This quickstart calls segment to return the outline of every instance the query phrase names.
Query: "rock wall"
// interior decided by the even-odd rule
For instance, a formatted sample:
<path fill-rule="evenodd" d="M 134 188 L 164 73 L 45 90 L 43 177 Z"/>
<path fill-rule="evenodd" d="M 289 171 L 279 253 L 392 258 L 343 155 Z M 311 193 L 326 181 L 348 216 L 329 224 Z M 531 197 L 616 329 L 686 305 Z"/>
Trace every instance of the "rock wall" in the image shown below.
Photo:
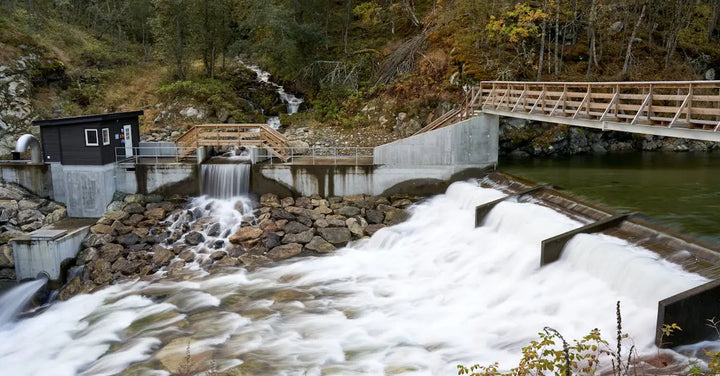
<path fill-rule="evenodd" d="M 0 181 L 0 279 L 15 279 L 14 260 L 12 248 L 9 242 L 16 237 L 36 230 L 42 227 L 56 222 L 66 217 L 66 208 L 61 204 L 45 199 L 36 196 L 18 185 Z"/>
<path fill-rule="evenodd" d="M 16 59 L 9 65 L 0 65 L 0 157 L 7 157 L 14 149 L 18 136 L 27 133 L 31 133 L 37 136 L 39 132 L 37 128 L 32 126 L 32 122 L 36 116 L 31 101 L 32 90 L 33 86 L 45 86 L 51 83 L 66 80 L 65 68 L 62 62 L 54 58 L 49 58 L 25 48 L 24 54 Z"/>
<path fill-rule="evenodd" d="M 161 195 L 127 195 L 120 201 L 115 201 L 109 205 L 109 210 L 91 229 L 91 233 L 83 242 L 84 249 L 78 254 L 75 265 L 82 268 L 80 275 L 72 279 L 58 294 L 61 300 L 131 278 L 181 278 L 183 271 L 188 264 L 194 263 L 207 270 L 231 267 L 255 267 L 301 255 L 326 254 L 344 246 L 349 242 L 369 236 L 381 229 L 404 221 L 409 216 L 405 208 L 417 201 L 419 197 L 393 196 L 388 198 L 363 195 L 322 199 L 318 197 L 280 198 L 272 194 L 263 195 L 256 208 L 246 212 L 242 201 L 234 208 L 242 219 L 235 233 L 210 208 L 214 203 L 191 208 L 183 199 L 165 200 Z"/>
<path fill-rule="evenodd" d="M 628 151 L 663 151 L 684 152 L 688 151 L 703 152 L 720 150 L 719 143 L 626 133 L 574 127 L 563 125 L 529 122 L 525 120 L 501 118 L 500 133 L 500 154 L 517 157 L 571 155 L 587 153 L 621 152 Z"/>

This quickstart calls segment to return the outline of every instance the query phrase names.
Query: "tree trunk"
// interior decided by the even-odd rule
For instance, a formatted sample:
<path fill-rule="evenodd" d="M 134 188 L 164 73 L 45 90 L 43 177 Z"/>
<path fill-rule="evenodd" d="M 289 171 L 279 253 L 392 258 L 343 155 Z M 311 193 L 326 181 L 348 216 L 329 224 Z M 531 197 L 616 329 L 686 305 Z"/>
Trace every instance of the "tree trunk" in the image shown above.
<path fill-rule="evenodd" d="M 555 29 L 554 52 L 554 73 L 557 77 L 560 72 L 558 56 L 559 44 L 559 36 L 560 32 L 559 25 L 559 17 L 561 10 L 561 0 L 557 0 L 557 4 L 555 22 Z"/>
<path fill-rule="evenodd" d="M 349 30 L 352 19 L 352 4 L 353 4 L 352 0 L 346 0 L 347 2 L 347 6 L 346 19 L 344 33 L 343 37 L 344 45 L 344 51 L 347 56 L 348 53 L 348 42 Z"/>
<path fill-rule="evenodd" d="M 546 29 L 547 23 L 544 17 L 542 24 L 541 41 L 539 59 L 538 69 L 537 76 L 537 81 L 541 81 L 542 77 L 542 73 L 544 60 L 545 41 L 546 37 Z M 545 13 L 547 4 L 547 0 L 543 1 L 543 13 Z"/>
<path fill-rule="evenodd" d="M 596 38 L 594 26 L 595 26 L 597 0 L 592 0 L 592 3 L 590 13 L 590 21 L 588 29 L 589 46 L 588 67 L 586 77 L 589 81 L 593 65 L 593 62 L 596 62 Z"/>
<path fill-rule="evenodd" d="M 627 75 L 629 68 L 630 61 L 632 53 L 632 44 L 633 44 L 637 34 L 637 32 L 645 14 L 646 7 L 647 6 L 643 5 L 640 15 L 635 25 L 631 34 L 630 39 L 628 43 L 622 72 L 622 77 L 623 79 L 627 78 Z"/>

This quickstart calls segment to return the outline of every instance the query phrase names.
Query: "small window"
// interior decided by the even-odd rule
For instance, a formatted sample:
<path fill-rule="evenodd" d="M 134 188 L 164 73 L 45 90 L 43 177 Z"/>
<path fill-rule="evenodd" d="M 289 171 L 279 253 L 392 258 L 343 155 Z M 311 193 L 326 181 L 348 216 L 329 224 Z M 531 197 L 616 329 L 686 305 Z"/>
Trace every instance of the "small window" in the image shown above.
<path fill-rule="evenodd" d="M 99 132 L 95 129 L 85 129 L 85 142 L 86 146 L 99 146 L 98 133 Z"/>
<path fill-rule="evenodd" d="M 103 128 L 102 131 L 102 135 L 103 145 L 109 145 L 110 143 L 110 138 L 109 129 L 107 128 Z"/>

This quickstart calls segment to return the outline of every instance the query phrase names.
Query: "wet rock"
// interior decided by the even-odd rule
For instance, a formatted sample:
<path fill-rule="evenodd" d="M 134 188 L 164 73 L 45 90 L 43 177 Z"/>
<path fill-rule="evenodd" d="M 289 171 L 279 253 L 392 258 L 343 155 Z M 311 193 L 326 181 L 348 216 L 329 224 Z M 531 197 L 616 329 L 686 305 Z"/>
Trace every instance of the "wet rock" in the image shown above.
<path fill-rule="evenodd" d="M 228 256 L 225 257 L 213 263 L 213 267 L 232 267 L 236 266 L 240 263 L 238 259 Z"/>
<path fill-rule="evenodd" d="M 145 210 L 145 209 L 141 204 L 137 203 L 128 203 L 123 207 L 123 211 L 130 214 L 144 214 Z"/>
<path fill-rule="evenodd" d="M 124 197 L 123 201 L 126 203 L 137 203 L 141 205 L 145 205 L 147 201 L 145 195 L 139 194 L 129 194 Z"/>
<path fill-rule="evenodd" d="M 104 285 L 109 283 L 112 281 L 111 264 L 106 259 L 100 258 L 91 263 L 91 268 L 90 277 L 92 281 L 99 285 Z"/>
<path fill-rule="evenodd" d="M 259 228 L 255 227 L 243 227 L 230 237 L 229 241 L 234 244 L 238 244 L 242 243 L 246 241 L 258 239 L 263 234 L 263 230 Z"/>
<path fill-rule="evenodd" d="M 290 221 L 284 226 L 283 231 L 284 231 L 289 234 L 294 234 L 307 231 L 309 230 L 309 226 L 307 226 L 296 221 Z"/>
<path fill-rule="evenodd" d="M 88 263 L 91 262 L 97 258 L 99 254 L 98 253 L 97 249 L 92 247 L 91 247 L 83 249 L 81 252 L 79 252 L 76 258 L 76 265 L 83 265 Z"/>
<path fill-rule="evenodd" d="M 210 256 L 211 259 L 215 261 L 218 260 L 219 260 L 226 256 L 228 254 L 224 251 L 214 251 Z"/>
<path fill-rule="evenodd" d="M 319 228 L 324 228 L 329 226 L 329 225 L 328 221 L 324 218 L 323 218 L 316 220 L 313 225 L 314 227 Z"/>
<path fill-rule="evenodd" d="M 111 227 L 111 226 L 104 224 L 97 224 L 92 226 L 91 225 L 90 232 L 94 234 L 111 234 L 113 231 Z"/>
<path fill-rule="evenodd" d="M 177 256 L 182 260 L 186 262 L 186 263 L 191 262 L 194 260 L 195 256 L 194 252 L 190 250 L 184 250 Z"/>
<path fill-rule="evenodd" d="M 367 234 L 372 236 L 375 233 L 381 229 L 386 227 L 386 225 L 382 224 L 369 224 L 365 229 L 365 231 Z"/>
<path fill-rule="evenodd" d="M 279 208 L 275 208 L 271 210 L 271 218 L 276 221 L 278 220 L 285 219 L 289 221 L 295 220 L 297 218 L 292 214 L 287 211 L 287 210 Z"/>
<path fill-rule="evenodd" d="M 113 272 L 119 272 L 127 276 L 132 275 L 137 273 L 139 269 L 143 266 L 143 263 L 137 260 L 133 261 L 130 261 L 126 259 L 121 257 L 113 263 L 111 268 Z"/>
<path fill-rule="evenodd" d="M 303 216 L 299 216 L 295 219 L 297 219 L 297 223 L 298 222 L 305 226 L 310 227 L 313 225 L 313 220 L 310 218 Z"/>
<path fill-rule="evenodd" d="M 145 217 L 153 219 L 162 219 L 166 217 L 166 213 L 165 209 L 159 207 L 152 209 L 148 210 L 144 213 Z"/>
<path fill-rule="evenodd" d="M 372 224 L 378 224 L 383 223 L 384 219 L 384 214 L 382 211 L 378 210 L 368 209 L 370 210 L 366 210 L 366 214 L 365 215 L 367 219 L 368 222 Z"/>
<path fill-rule="evenodd" d="M 272 259 L 265 256 L 252 254 L 245 254 L 238 257 L 239 261 L 243 263 L 246 267 L 253 267 L 267 264 L 272 262 Z"/>
<path fill-rule="evenodd" d="M 132 232 L 127 234 L 123 235 L 117 237 L 117 242 L 123 245 L 128 246 L 136 244 L 140 241 L 140 239 L 138 235 Z"/>
<path fill-rule="evenodd" d="M 282 238 L 274 231 L 265 231 L 263 237 L 264 239 L 263 244 L 264 244 L 266 248 L 271 249 L 278 246 L 282 244 Z"/>
<path fill-rule="evenodd" d="M 111 263 L 115 262 L 122 254 L 124 250 L 123 246 L 117 244 L 112 243 L 103 245 L 100 249 L 100 258 L 107 261 Z"/>
<path fill-rule="evenodd" d="M 280 200 L 280 202 L 281 206 L 284 208 L 294 205 L 295 203 L 294 199 L 291 197 L 286 197 Z"/>
<path fill-rule="evenodd" d="M 295 206 L 302 208 L 311 209 L 312 209 L 311 199 L 307 197 L 300 197 L 296 199 L 295 200 Z"/>
<path fill-rule="evenodd" d="M 333 215 L 331 216 L 327 216 L 326 219 L 329 226 L 336 227 L 342 227 L 346 225 L 345 221 L 346 221 L 347 218 L 343 216 L 339 215 Z"/>
<path fill-rule="evenodd" d="M 205 241 L 205 237 L 200 232 L 196 231 L 192 231 L 186 235 L 185 236 L 184 240 L 186 244 L 191 245 L 197 245 Z"/>
<path fill-rule="evenodd" d="M 311 241 L 315 233 L 314 229 L 310 229 L 304 232 L 287 234 L 282 238 L 282 243 L 286 244 L 291 243 L 300 243 L 304 244 Z"/>
<path fill-rule="evenodd" d="M 124 235 L 131 232 L 134 228 L 131 226 L 124 225 L 121 221 L 116 221 L 112 224 L 111 228 L 113 236 L 114 235 Z"/>
<path fill-rule="evenodd" d="M 330 214 L 334 211 L 327 206 L 319 206 L 312 210 L 314 211 L 312 212 L 323 215 Z"/>
<path fill-rule="evenodd" d="M 335 214 L 341 215 L 347 217 L 352 217 L 360 214 L 360 209 L 356 207 L 352 206 L 344 206 L 339 209 L 335 210 Z"/>
<path fill-rule="evenodd" d="M 346 224 L 351 233 L 356 236 L 360 237 L 364 236 L 364 230 L 369 224 L 361 217 L 356 218 L 354 217 L 346 219 Z"/>
<path fill-rule="evenodd" d="M 386 205 L 379 205 L 377 209 L 383 211 L 385 218 L 383 223 L 389 226 L 398 224 L 403 222 L 409 218 L 409 214 L 405 210 Z"/>
<path fill-rule="evenodd" d="M 3 268 L 5 269 L 0 269 L 0 280 L 15 280 L 16 278 L 16 274 L 14 268 Z"/>
<path fill-rule="evenodd" d="M 297 243 L 291 243 L 287 244 L 273 248 L 267 254 L 267 256 L 274 260 L 281 260 L 289 258 L 297 255 L 302 252 L 302 245 Z"/>
<path fill-rule="evenodd" d="M 206 233 L 209 236 L 215 237 L 219 236 L 222 229 L 222 227 L 220 223 L 213 223 L 207 228 Z"/>
<path fill-rule="evenodd" d="M 42 222 L 44 219 L 44 217 L 40 211 L 33 209 L 27 209 L 19 211 L 16 217 L 19 224 L 29 224 L 38 221 Z"/>
<path fill-rule="evenodd" d="M 307 244 L 305 246 L 306 249 L 322 253 L 326 252 L 330 252 L 336 250 L 336 247 L 319 236 L 314 236 L 312 240 Z"/>
<path fill-rule="evenodd" d="M 100 247 L 105 244 L 110 243 L 114 240 L 114 237 L 108 234 L 89 234 L 83 241 L 82 245 L 85 247 Z"/>
<path fill-rule="evenodd" d="M 327 241 L 331 243 L 336 246 L 344 246 L 350 241 L 352 236 L 350 231 L 346 228 L 342 227 L 330 227 L 318 229 L 318 233 Z"/>
<path fill-rule="evenodd" d="M 163 266 L 169 263 L 175 256 L 173 252 L 163 247 L 159 246 L 155 246 L 153 249 L 152 263 L 157 266 Z"/>
<path fill-rule="evenodd" d="M 282 207 L 277 195 L 270 193 L 268 193 L 261 196 L 260 201 L 261 205 L 263 206 L 277 208 Z"/>
<path fill-rule="evenodd" d="M 145 220 L 145 216 L 140 214 L 132 214 L 126 219 L 122 220 L 123 223 L 129 226 L 135 226 L 139 223 Z"/>
<path fill-rule="evenodd" d="M 185 262 L 183 261 L 178 260 L 169 265 L 167 268 L 168 275 L 172 277 L 179 275 L 183 270 L 185 266 Z"/>
<path fill-rule="evenodd" d="M 116 221 L 122 221 L 126 219 L 131 216 L 126 212 L 122 211 L 109 211 L 104 214 L 103 217 L 113 222 Z"/>

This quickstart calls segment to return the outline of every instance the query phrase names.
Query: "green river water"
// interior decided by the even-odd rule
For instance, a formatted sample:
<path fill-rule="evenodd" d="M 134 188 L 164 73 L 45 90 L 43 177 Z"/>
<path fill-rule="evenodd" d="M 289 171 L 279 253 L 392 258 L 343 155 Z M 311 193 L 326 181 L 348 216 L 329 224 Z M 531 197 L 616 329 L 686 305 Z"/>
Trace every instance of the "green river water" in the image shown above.
<path fill-rule="evenodd" d="M 574 195 L 620 211 L 639 211 L 651 217 L 653 221 L 675 231 L 685 233 L 720 246 L 720 153 L 680 153 L 635 152 L 616 154 L 598 154 L 566 157 L 544 158 L 500 158 L 498 169 L 536 182 L 555 185 Z"/>

